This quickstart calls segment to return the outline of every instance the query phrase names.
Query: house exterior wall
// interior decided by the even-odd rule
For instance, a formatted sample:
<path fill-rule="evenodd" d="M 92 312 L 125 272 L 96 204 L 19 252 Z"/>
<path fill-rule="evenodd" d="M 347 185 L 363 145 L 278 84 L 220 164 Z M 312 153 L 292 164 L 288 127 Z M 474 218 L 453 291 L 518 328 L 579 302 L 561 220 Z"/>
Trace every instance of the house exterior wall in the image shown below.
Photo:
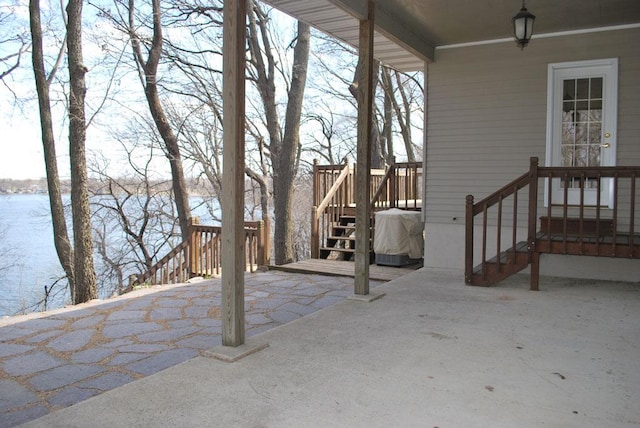
<path fill-rule="evenodd" d="M 464 268 L 464 229 L 465 195 L 472 194 L 478 201 L 527 171 L 530 157 L 537 156 L 543 166 L 545 162 L 547 106 L 547 72 L 549 63 L 614 58 L 619 58 L 617 144 L 617 165 L 640 165 L 640 54 L 638 48 L 640 28 L 534 39 L 522 52 L 512 43 L 501 43 L 436 50 L 436 61 L 427 65 L 427 131 L 424 157 L 426 166 L 425 225 L 425 267 Z M 637 281 L 640 276 L 640 262 L 636 260 L 602 259 L 596 261 L 589 257 L 545 256 L 541 265 L 541 274 L 604 279 L 621 279 Z M 526 236 L 526 231 L 519 228 L 519 235 Z M 525 221 L 526 215 L 523 207 L 521 218 Z M 541 194 L 538 206 L 543 207 Z"/>

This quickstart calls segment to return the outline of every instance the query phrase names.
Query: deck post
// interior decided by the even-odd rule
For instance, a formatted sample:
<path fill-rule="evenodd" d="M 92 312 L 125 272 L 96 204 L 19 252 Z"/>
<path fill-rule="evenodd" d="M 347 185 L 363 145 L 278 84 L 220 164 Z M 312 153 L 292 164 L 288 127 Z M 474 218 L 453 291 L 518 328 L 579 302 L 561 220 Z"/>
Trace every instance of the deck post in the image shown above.
<path fill-rule="evenodd" d="M 359 40 L 359 62 L 358 67 L 362 67 L 356 90 L 358 94 L 357 151 L 356 190 L 356 221 L 355 262 L 355 275 L 354 294 L 362 296 L 369 294 L 370 234 L 370 218 L 371 214 L 370 205 L 370 182 L 369 173 L 371 165 L 371 139 L 373 92 L 373 61 L 374 11 L 375 5 L 373 1 L 368 1 L 368 18 L 360 21 Z"/>
<path fill-rule="evenodd" d="M 266 242 L 265 223 L 262 219 L 257 222 L 257 251 L 256 257 L 257 259 L 257 268 L 262 269 L 266 267 L 268 263 L 266 259 L 265 246 Z"/>
<path fill-rule="evenodd" d="M 396 158 L 397 157 L 393 156 L 391 165 L 387 168 L 392 169 L 392 173 L 389 177 L 389 182 L 388 186 L 389 190 L 388 195 L 388 208 L 397 208 L 396 203 L 398 197 L 397 188 L 397 181 L 398 183 L 397 177 Z"/>
<path fill-rule="evenodd" d="M 473 195 L 466 195 L 465 216 L 465 283 L 469 285 L 473 284 L 473 268 L 474 236 L 473 211 L 474 199 Z"/>
<path fill-rule="evenodd" d="M 528 232 L 528 248 L 531 266 L 530 279 L 530 289 L 535 291 L 538 290 L 540 253 L 537 251 L 536 244 L 537 222 L 538 183 L 538 157 L 530 157 L 529 187 L 529 193 Z"/>
<path fill-rule="evenodd" d="M 199 266 L 201 256 L 200 252 L 202 247 L 201 244 L 200 235 L 195 233 L 193 225 L 200 225 L 200 217 L 192 217 L 188 220 L 190 220 L 189 246 L 186 252 L 188 255 L 189 261 L 188 265 L 189 267 L 189 276 L 192 277 L 197 276 L 200 274 L 198 266 Z"/>
<path fill-rule="evenodd" d="M 264 248 L 264 258 L 265 266 L 268 266 L 270 264 L 271 248 L 271 244 L 270 240 L 271 236 L 271 227 L 270 218 L 267 216 L 264 220 L 264 240 L 263 244 Z"/>
<path fill-rule="evenodd" d="M 311 248 L 311 259 L 319 259 L 319 248 L 320 244 L 319 233 L 319 221 L 317 211 L 317 207 L 313 206 L 311 209 L 311 240 L 310 244 Z"/>
<path fill-rule="evenodd" d="M 246 0 L 226 0 L 224 4 L 223 57 L 223 147 L 222 228 L 222 296 L 221 308 L 222 312 L 222 345 L 236 347 L 244 344 L 245 338 L 244 289 L 244 192 L 245 148 L 244 132 L 245 128 L 245 64 L 246 30 L 245 26 L 247 4 Z"/>
<path fill-rule="evenodd" d="M 319 192 L 318 185 L 319 187 L 318 178 L 319 171 L 318 166 L 318 159 L 313 159 L 312 176 L 312 205 L 317 206 L 319 203 Z"/>

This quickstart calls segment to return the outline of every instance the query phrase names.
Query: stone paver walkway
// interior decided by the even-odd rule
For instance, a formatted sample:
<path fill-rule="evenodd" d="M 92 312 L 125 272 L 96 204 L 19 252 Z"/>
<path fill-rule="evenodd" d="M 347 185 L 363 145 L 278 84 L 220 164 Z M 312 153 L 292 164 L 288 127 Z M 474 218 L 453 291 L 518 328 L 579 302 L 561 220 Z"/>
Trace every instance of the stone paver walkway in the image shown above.
<path fill-rule="evenodd" d="M 10 427 L 37 418 L 57 409 L 65 407 L 193 358 L 221 343 L 220 296 L 220 279 L 214 279 L 195 283 L 136 291 L 117 298 L 35 315 L 0 320 L 0 427 Z M 335 277 L 269 271 L 245 275 L 246 336 L 250 336 L 296 319 L 337 302 L 353 293 L 353 278 Z M 382 283 L 371 281 L 372 287 Z"/>

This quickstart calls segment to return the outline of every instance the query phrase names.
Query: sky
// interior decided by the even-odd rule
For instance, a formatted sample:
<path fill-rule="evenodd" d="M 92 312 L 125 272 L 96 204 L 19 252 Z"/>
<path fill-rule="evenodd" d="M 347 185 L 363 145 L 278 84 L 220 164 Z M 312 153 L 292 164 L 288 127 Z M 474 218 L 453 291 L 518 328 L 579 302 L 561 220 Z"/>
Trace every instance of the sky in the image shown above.
<path fill-rule="evenodd" d="M 0 178 L 25 179 L 46 177 L 37 102 L 30 54 L 25 54 L 22 59 L 22 67 L 0 83 Z M 120 105 L 105 108 L 94 123 L 87 129 L 87 153 L 89 159 L 98 152 L 113 160 L 111 167 L 115 176 L 126 167 L 119 144 L 109 132 L 107 128 L 116 128 L 124 124 L 128 118 L 138 111 L 146 111 L 146 105 L 135 106 L 144 96 L 136 74 L 130 69 L 113 78 L 114 92 Z M 108 56 L 102 50 L 101 36 L 116 46 L 119 34 L 100 21 L 91 19 L 97 14 L 95 8 L 85 7 L 84 16 L 91 29 L 83 41 L 84 58 L 89 70 L 87 74 L 87 119 L 101 102 L 101 97 L 105 92 L 103 80 L 94 78 L 99 70 L 108 69 L 109 65 L 100 63 Z M 21 30 L 28 39 L 28 0 L 0 0 L 0 41 Z M 53 105 L 54 125 L 59 172 L 62 178 L 69 178 L 69 163 L 67 129 L 68 123 L 62 101 Z M 58 47 L 62 41 L 53 31 L 45 32 L 45 40 L 48 57 L 55 58 L 58 49 L 50 42 L 55 41 Z M 59 3 L 55 0 L 41 0 L 43 14 L 52 10 L 45 9 L 49 5 L 59 20 Z M 62 93 L 59 85 L 52 85 L 52 100 L 63 100 L 66 95 Z M 0 59 L 16 48 L 4 43 L 0 43 Z M 158 168 L 160 173 L 168 173 L 168 165 Z M 3 22 L 1 18 L 10 14 L 11 20 Z M 312 87 L 308 84 L 307 94 L 312 94 Z M 402 145 L 399 141 L 395 150 L 400 149 Z M 60 74 L 65 74 L 63 62 Z M 287 25 L 292 25 L 287 17 Z M 109 112 L 107 108 L 115 109 Z"/>
<path fill-rule="evenodd" d="M 15 117 L 6 119 L 3 116 L 4 130 L 1 134 L 1 141 L 0 145 L 2 152 L 0 159 L 0 178 L 11 178 L 16 179 L 39 178 L 45 176 L 44 160 L 40 140 L 40 134 L 38 122 L 36 118 L 30 121 L 19 117 Z"/>
<path fill-rule="evenodd" d="M 0 135 L 0 178 L 11 178 L 15 179 L 38 178 L 45 176 L 45 170 L 41 139 L 40 125 L 30 53 L 28 52 L 22 56 L 19 68 L 4 78 L 0 85 L 0 124 L 2 128 Z M 31 42 L 28 30 L 28 0 L 0 0 L 0 40 L 6 43 L 0 43 L 0 59 L 17 50 L 18 42 L 5 42 L 17 34 L 21 35 L 25 41 Z M 56 135 L 58 142 L 58 155 L 61 164 L 68 163 L 68 152 L 62 143 L 63 135 Z M 43 17 L 48 12 L 50 4 L 47 0 L 41 2 Z M 5 64 L 0 64 L 0 72 L 7 68 Z M 45 38 L 53 35 L 45 33 Z"/>

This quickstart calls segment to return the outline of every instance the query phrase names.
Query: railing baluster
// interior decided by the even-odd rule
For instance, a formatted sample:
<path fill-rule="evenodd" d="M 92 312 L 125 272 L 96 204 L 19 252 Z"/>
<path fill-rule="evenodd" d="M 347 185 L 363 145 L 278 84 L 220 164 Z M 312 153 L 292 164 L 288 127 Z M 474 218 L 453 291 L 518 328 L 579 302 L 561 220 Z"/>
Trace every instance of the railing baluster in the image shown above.
<path fill-rule="evenodd" d="M 553 174 L 549 173 L 547 181 L 547 188 L 548 186 L 547 192 L 548 196 L 547 211 L 547 240 L 548 248 L 551 248 L 552 238 L 551 228 L 552 222 L 552 216 L 553 194 Z"/>
<path fill-rule="evenodd" d="M 254 240 L 253 234 L 251 232 L 248 236 L 247 242 L 248 250 L 248 261 L 249 271 L 254 273 L 253 266 L 254 259 L 253 246 L 252 244 Z"/>
<path fill-rule="evenodd" d="M 483 208 L 483 228 L 482 233 L 483 237 L 482 242 L 482 263 L 483 279 L 486 280 L 486 276 L 487 272 L 486 270 L 487 266 L 486 261 L 486 257 L 487 235 L 487 211 L 488 207 L 486 204 Z"/>
<path fill-rule="evenodd" d="M 466 196 L 465 213 L 465 237 L 466 235 L 465 244 L 465 281 L 468 285 L 473 283 L 473 267 L 474 245 L 474 215 L 473 211 L 474 205 L 474 198 L 471 194 Z"/>
<path fill-rule="evenodd" d="M 497 222 L 497 240 L 496 244 L 497 248 L 496 252 L 497 254 L 497 267 L 498 273 L 502 271 L 501 264 L 502 266 L 501 259 L 501 241 L 502 219 L 502 215 L 503 197 L 504 196 L 500 195 L 498 203 Z"/>
<path fill-rule="evenodd" d="M 215 234 L 217 235 L 213 238 L 214 244 L 213 249 L 214 249 L 213 253 L 213 257 L 212 259 L 214 268 L 215 268 L 216 275 L 220 275 L 221 260 L 220 235 Z"/>
<path fill-rule="evenodd" d="M 596 251 L 599 256 L 600 254 L 600 246 L 601 238 L 601 233 L 600 227 L 601 229 L 601 203 L 602 181 L 602 177 L 600 173 L 598 173 L 597 178 L 597 182 L 596 205 Z"/>
<path fill-rule="evenodd" d="M 617 239 L 618 217 L 618 173 L 614 173 L 613 178 L 613 235 L 612 240 L 613 254 L 615 257 L 616 251 Z"/>
<path fill-rule="evenodd" d="M 567 246 L 567 229 L 568 225 L 567 221 L 568 213 L 568 201 L 569 177 L 567 172 L 563 173 L 564 183 L 563 208 L 562 206 L 563 214 L 563 235 L 562 233 L 563 239 L 563 250 L 566 255 L 567 251 L 568 251 Z"/>
<path fill-rule="evenodd" d="M 518 189 L 517 185 L 514 185 L 513 192 L 513 210 L 512 233 L 512 242 L 513 256 L 511 260 L 511 264 L 515 266 L 517 254 L 517 226 L 518 220 L 517 222 L 518 204 Z"/>
<path fill-rule="evenodd" d="M 579 234 L 578 238 L 580 243 L 580 250 L 581 254 L 584 254 L 584 199 L 586 180 L 585 174 L 581 172 L 580 179 L 580 195 L 579 218 Z"/>
<path fill-rule="evenodd" d="M 628 239 L 629 247 L 629 254 L 632 259 L 634 255 L 635 227 L 635 204 L 636 182 L 636 174 L 632 173 L 630 180 L 631 180 L 630 187 L 630 205 L 629 228 L 629 235 Z"/>

